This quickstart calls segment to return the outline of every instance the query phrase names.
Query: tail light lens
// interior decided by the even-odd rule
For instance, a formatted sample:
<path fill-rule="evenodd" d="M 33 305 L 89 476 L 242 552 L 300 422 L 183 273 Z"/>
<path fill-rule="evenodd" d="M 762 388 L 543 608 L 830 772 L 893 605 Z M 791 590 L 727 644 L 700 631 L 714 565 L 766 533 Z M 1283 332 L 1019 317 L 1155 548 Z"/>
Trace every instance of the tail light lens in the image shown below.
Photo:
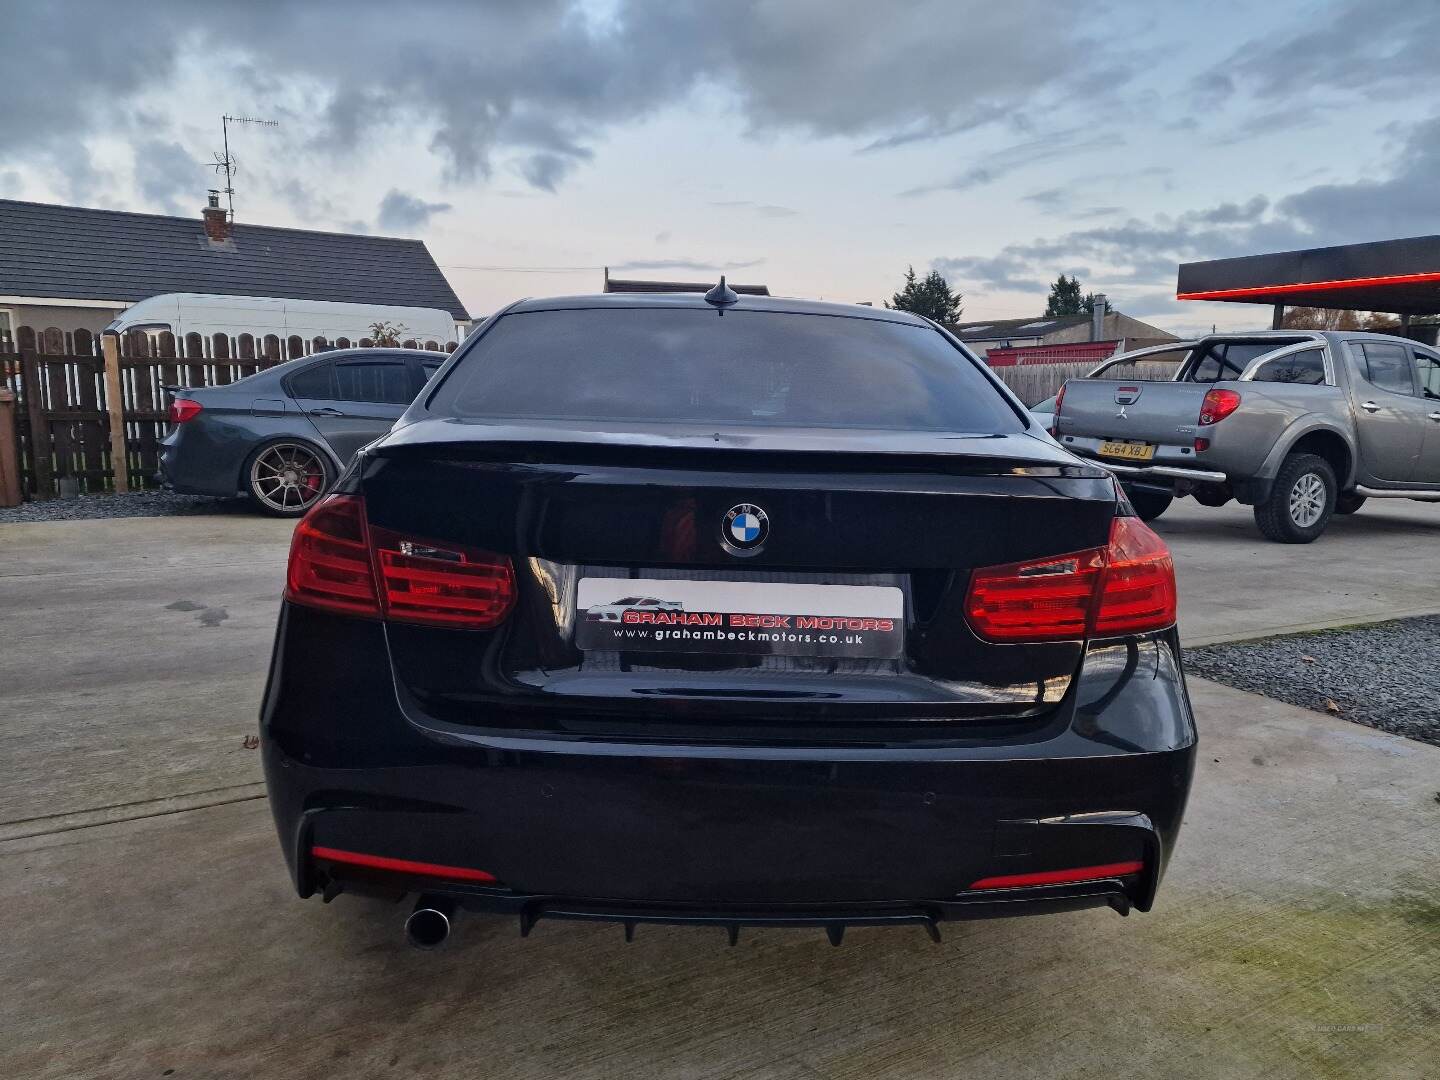
<path fill-rule="evenodd" d="M 379 528 L 371 528 L 370 535 L 387 617 L 397 621 L 489 630 L 503 621 L 514 605 L 516 590 L 513 568 L 509 558 L 490 552 L 446 543 L 434 545 Z"/>
<path fill-rule="evenodd" d="M 999 643 L 1037 642 L 1139 633 L 1166 628 L 1176 621 L 1176 596 L 1173 563 L 1164 542 L 1137 517 L 1115 517 L 1108 546 L 1052 558 L 978 569 L 972 575 L 966 601 L 967 622 L 981 639 Z"/>
<path fill-rule="evenodd" d="M 1199 425 L 1204 426 L 1216 424 L 1236 411 L 1241 403 L 1241 396 L 1237 391 L 1226 389 L 1210 389 L 1203 399 L 1198 421 Z"/>
<path fill-rule="evenodd" d="M 381 614 L 367 540 L 363 499 L 354 496 L 333 494 L 325 497 L 312 508 L 298 524 L 293 535 L 287 574 L 286 599 L 298 604 L 347 614 L 377 617 Z"/>
<path fill-rule="evenodd" d="M 1172 557 L 1163 540 L 1137 517 L 1118 517 L 1113 521 L 1105 568 L 1091 636 L 1111 636 L 1162 629 L 1176 623 L 1177 597 Z"/>
<path fill-rule="evenodd" d="M 392 621 L 470 629 L 490 629 L 502 622 L 515 604 L 516 584 L 512 565 L 508 557 L 460 545 L 433 543 L 368 525 L 363 497 L 335 494 L 323 498 L 298 524 L 291 546 L 286 595 L 290 602 L 345 614 L 385 618 Z"/>
<path fill-rule="evenodd" d="M 192 419 L 203 411 L 203 407 L 199 402 L 192 399 L 175 398 L 171 401 L 168 411 L 168 419 L 170 423 L 179 424 Z"/>
<path fill-rule="evenodd" d="M 996 642 L 1063 640 L 1085 637 L 1095 593 L 1104 562 L 1104 549 L 1096 548 L 1049 560 L 1010 564 L 980 569 L 973 573 L 966 602 L 967 617 L 973 630 L 981 637 Z"/>
<path fill-rule="evenodd" d="M 1056 435 L 1058 431 L 1058 420 L 1062 410 L 1066 387 L 1068 383 L 1062 385 L 1055 398 L 1050 428 L 1048 430 L 1052 436 Z"/>

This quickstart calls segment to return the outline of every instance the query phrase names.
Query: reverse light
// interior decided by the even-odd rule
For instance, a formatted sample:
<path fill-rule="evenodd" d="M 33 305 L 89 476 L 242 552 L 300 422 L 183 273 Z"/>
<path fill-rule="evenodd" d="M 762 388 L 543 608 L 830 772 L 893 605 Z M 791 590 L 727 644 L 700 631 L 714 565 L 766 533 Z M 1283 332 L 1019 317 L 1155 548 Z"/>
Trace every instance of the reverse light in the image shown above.
<path fill-rule="evenodd" d="M 978 569 L 972 573 L 965 606 L 967 622 L 978 637 L 996 643 L 1042 642 L 1140 633 L 1167 628 L 1175 623 L 1177 602 L 1172 558 L 1163 540 L 1135 516 L 1115 517 L 1107 546 L 1050 558 Z"/>
<path fill-rule="evenodd" d="M 173 398 L 169 406 L 168 413 L 169 423 L 180 424 L 192 419 L 203 411 L 203 407 L 199 402 L 192 399 L 180 398 Z"/>
<path fill-rule="evenodd" d="M 1204 426 L 1216 424 L 1236 411 L 1241 403 L 1241 396 L 1237 391 L 1226 389 L 1211 389 L 1205 394 L 1198 419 L 1199 425 Z"/>
<path fill-rule="evenodd" d="M 986 877 L 975 882 L 969 887 L 974 890 L 1074 883 L 1107 879 L 1137 874 L 1143 870 L 1143 861 L 1128 861 L 1116 863 L 1069 869 Z"/>
<path fill-rule="evenodd" d="M 427 541 L 368 525 L 363 497 L 334 493 L 322 499 L 301 519 L 292 540 L 285 598 L 293 603 L 345 614 L 385 618 L 390 621 L 468 629 L 490 629 L 502 622 L 513 608 L 517 592 L 513 567 L 508 557 L 460 545 Z"/>

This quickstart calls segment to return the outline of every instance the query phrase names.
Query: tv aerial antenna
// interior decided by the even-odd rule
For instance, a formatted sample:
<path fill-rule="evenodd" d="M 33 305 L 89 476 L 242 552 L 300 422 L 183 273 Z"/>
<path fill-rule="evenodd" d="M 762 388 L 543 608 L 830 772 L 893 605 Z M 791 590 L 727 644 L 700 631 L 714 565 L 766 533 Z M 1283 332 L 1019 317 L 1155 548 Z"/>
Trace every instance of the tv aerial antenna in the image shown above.
<path fill-rule="evenodd" d="M 234 222 L 233 178 L 238 169 L 238 161 L 230 152 L 228 142 L 228 124 L 233 123 L 277 127 L 279 121 L 267 120 L 253 117 L 222 115 L 222 127 L 223 153 L 214 155 L 215 161 L 213 167 L 218 175 L 224 174 L 225 184 L 221 192 L 227 196 L 229 221 Z"/>

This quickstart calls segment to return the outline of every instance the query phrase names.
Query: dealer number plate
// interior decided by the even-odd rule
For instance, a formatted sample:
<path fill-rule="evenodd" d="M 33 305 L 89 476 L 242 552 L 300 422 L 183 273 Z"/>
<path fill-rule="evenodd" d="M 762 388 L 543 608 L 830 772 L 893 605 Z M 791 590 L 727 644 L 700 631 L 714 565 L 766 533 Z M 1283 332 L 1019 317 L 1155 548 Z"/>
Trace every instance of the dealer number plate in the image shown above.
<path fill-rule="evenodd" d="M 589 650 L 882 658 L 898 658 L 903 652 L 904 595 L 898 587 L 886 586 L 585 577 L 578 582 L 575 641 L 579 648 Z"/>

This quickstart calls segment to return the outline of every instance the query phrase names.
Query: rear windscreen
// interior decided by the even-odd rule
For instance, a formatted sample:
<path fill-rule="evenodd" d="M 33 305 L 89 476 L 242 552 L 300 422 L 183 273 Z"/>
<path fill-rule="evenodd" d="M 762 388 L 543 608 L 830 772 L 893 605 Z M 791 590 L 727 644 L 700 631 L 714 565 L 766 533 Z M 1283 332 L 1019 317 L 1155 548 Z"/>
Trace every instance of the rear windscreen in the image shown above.
<path fill-rule="evenodd" d="M 465 352 L 428 405 L 433 413 L 468 418 L 641 422 L 686 422 L 797 427 L 840 427 L 1013 434 L 1025 425 L 974 364 L 931 327 L 849 317 L 732 310 L 721 316 L 710 310 L 618 308 L 528 312 L 506 315 Z"/>
<path fill-rule="evenodd" d="M 1288 339 L 1273 339 L 1257 342 L 1212 342 L 1203 346 L 1196 357 L 1188 377 L 1188 382 L 1207 383 L 1238 379 L 1250 362 L 1259 356 L 1302 342 L 1303 338 Z"/>

